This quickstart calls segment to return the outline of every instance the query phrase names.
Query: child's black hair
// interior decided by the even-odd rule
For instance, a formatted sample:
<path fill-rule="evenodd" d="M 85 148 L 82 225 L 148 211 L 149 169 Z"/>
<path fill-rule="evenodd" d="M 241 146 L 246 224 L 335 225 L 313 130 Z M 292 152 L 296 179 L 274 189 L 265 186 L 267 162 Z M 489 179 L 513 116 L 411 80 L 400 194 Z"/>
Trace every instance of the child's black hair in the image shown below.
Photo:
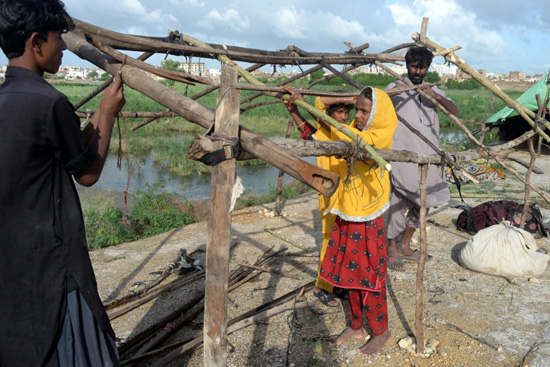
<path fill-rule="evenodd" d="M 74 28 L 74 23 L 71 17 L 67 13 L 63 2 L 59 0 L 0 0 L 0 46 L 8 59 L 10 59 L 22 56 L 25 50 L 25 42 L 34 32 L 38 33 L 42 39 L 47 40 L 48 33 L 54 31 L 59 31 L 66 32 Z"/>

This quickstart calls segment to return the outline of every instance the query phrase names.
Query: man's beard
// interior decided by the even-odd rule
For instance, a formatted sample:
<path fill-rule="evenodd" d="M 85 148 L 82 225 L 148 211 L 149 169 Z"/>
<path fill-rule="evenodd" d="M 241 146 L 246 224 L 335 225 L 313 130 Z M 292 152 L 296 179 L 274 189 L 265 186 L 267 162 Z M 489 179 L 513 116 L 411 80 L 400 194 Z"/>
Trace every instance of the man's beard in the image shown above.
<path fill-rule="evenodd" d="M 409 79 L 411 80 L 413 84 L 417 85 L 422 84 L 424 77 L 425 76 L 420 75 L 412 74 L 414 75 L 409 75 Z"/>

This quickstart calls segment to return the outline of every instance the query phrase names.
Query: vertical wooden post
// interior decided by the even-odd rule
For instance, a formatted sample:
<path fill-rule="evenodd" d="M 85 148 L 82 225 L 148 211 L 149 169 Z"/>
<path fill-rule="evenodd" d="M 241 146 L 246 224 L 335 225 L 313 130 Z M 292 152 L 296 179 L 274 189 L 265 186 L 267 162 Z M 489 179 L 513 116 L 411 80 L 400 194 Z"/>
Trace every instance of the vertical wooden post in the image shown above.
<path fill-rule="evenodd" d="M 423 319 L 423 278 L 425 265 L 427 258 L 427 247 L 426 224 L 426 201 L 427 193 L 426 184 L 427 172 L 430 165 L 422 164 L 420 167 L 420 181 L 419 185 L 420 195 L 420 211 L 419 215 L 420 229 L 420 257 L 416 277 L 416 316 L 415 320 L 416 334 L 416 353 L 424 353 L 424 339 L 422 317 Z"/>
<path fill-rule="evenodd" d="M 208 229 L 210 236 L 207 247 L 206 266 L 205 310 L 204 323 L 204 355 L 203 360 L 204 366 L 213 367 L 226 366 L 227 356 L 227 297 L 229 270 L 229 255 L 231 235 L 231 199 L 236 176 L 236 159 L 230 159 L 213 166 L 211 182 L 210 204 L 211 208 Z M 237 80 L 237 66 L 225 64 L 222 66 L 221 83 L 215 117 L 215 131 L 231 137 L 238 137 L 240 92 L 235 88 Z M 225 144 L 218 142 L 220 149 Z"/>

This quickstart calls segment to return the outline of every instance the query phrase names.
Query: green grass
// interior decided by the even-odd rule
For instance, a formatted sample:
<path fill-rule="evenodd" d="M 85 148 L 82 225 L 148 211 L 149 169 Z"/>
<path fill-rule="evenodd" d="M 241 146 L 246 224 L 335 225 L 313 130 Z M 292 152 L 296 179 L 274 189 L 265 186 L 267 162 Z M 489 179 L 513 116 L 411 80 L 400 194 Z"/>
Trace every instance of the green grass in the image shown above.
<path fill-rule="evenodd" d="M 458 118 L 469 127 L 476 127 L 482 122 L 486 115 L 490 105 L 492 97 L 492 93 L 485 89 L 465 90 L 459 90 L 445 89 L 444 92 L 456 103 L 459 110 Z M 447 116 L 441 112 L 439 112 L 440 123 L 442 127 L 454 126 L 454 122 Z M 497 98 L 494 103 L 490 115 L 498 112 L 501 108 L 505 107 L 505 103 L 501 100 Z M 518 91 L 504 91 L 507 95 L 514 99 L 518 98 L 523 93 Z"/>
<path fill-rule="evenodd" d="M 164 191 L 164 182 L 158 182 L 139 191 L 132 198 L 132 205 L 126 216 L 122 210 L 114 206 L 114 200 L 106 198 L 102 195 L 96 195 L 92 198 L 83 198 L 82 203 L 88 248 L 92 250 L 149 237 L 193 223 L 207 220 L 210 209 L 209 200 L 190 201 L 181 195 Z M 246 191 L 238 199 L 235 206 L 235 210 L 276 201 L 276 187 L 269 182 L 270 188 L 268 195 L 259 196 Z M 282 199 L 287 200 L 312 190 L 309 186 L 296 181 L 292 181 L 283 186 Z"/>

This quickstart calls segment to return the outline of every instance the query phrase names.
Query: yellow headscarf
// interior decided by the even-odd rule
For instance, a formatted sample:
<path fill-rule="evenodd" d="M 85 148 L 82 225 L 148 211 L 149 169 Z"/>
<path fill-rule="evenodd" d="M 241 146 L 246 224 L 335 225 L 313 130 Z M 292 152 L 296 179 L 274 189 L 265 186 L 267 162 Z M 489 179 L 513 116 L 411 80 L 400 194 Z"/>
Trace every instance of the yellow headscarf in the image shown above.
<path fill-rule="evenodd" d="M 330 171 L 340 174 L 340 183 L 336 193 L 331 196 L 329 206 L 324 213 L 332 213 L 350 222 L 363 222 L 375 219 L 384 213 L 389 207 L 390 185 L 389 172 L 385 172 L 385 176 L 381 178 L 381 169 L 372 161 L 358 161 L 352 158 L 349 166 L 347 160 L 330 157 Z M 391 149 L 394 132 L 397 126 L 397 117 L 392 103 L 388 95 L 382 90 L 372 87 L 372 107 L 371 114 L 365 128 L 361 131 L 357 129 L 355 119 L 348 128 L 358 135 L 368 144 L 377 149 Z M 332 141 L 343 140 L 351 141 L 353 140 L 332 127 L 330 137 Z"/>

